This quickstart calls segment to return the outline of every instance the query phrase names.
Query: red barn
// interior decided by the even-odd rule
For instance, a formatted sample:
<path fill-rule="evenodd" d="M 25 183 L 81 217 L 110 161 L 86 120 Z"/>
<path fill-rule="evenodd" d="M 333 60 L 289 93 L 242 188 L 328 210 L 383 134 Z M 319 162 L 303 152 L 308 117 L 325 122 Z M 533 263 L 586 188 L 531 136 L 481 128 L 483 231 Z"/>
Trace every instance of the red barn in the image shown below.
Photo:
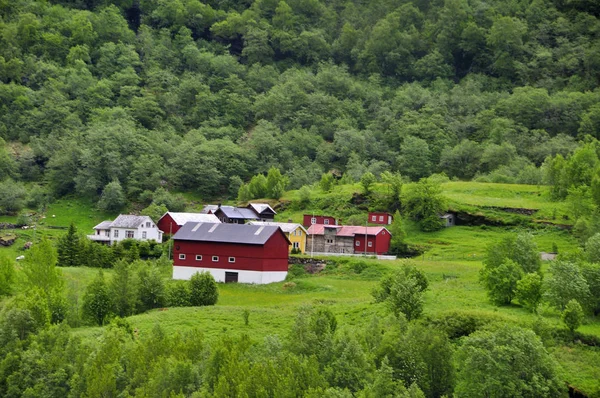
<path fill-rule="evenodd" d="M 321 253 L 375 254 L 380 255 L 387 253 L 389 251 L 391 239 L 391 234 L 386 228 L 382 227 L 348 226 L 329 226 L 315 224 L 308 229 L 307 251 L 310 250 Z M 365 240 L 366 242 L 366 252 L 365 249 Z"/>
<path fill-rule="evenodd" d="M 164 232 L 165 235 L 174 235 L 185 223 L 190 222 L 220 223 L 220 220 L 213 214 L 192 213 L 170 212 L 166 212 L 160 219 L 157 224 L 159 229 Z"/>
<path fill-rule="evenodd" d="M 288 247 L 290 242 L 280 228 L 276 226 L 233 224 L 224 223 L 220 224 L 188 222 L 173 236 L 174 279 L 190 279 L 194 273 L 206 271 L 210 272 L 218 282 L 237 282 L 262 284 L 283 281 L 287 275 L 288 267 Z"/>
<path fill-rule="evenodd" d="M 337 221 L 334 217 L 328 216 L 323 216 L 309 215 L 305 214 L 303 217 L 303 225 L 306 229 L 307 228 L 314 224 L 333 225 L 337 225 Z"/>
<path fill-rule="evenodd" d="M 393 219 L 392 215 L 386 212 L 369 212 L 368 215 L 368 222 L 373 224 L 388 225 L 392 224 Z"/>

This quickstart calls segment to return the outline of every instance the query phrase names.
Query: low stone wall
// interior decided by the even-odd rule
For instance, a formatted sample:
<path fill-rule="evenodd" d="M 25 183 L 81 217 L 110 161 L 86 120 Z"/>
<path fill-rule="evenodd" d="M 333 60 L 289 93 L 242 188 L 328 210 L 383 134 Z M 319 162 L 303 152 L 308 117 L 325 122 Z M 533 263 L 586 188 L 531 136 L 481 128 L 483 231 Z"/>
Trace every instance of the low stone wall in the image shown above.
<path fill-rule="evenodd" d="M 326 267 L 326 261 L 320 259 L 300 257 L 296 257 L 290 256 L 288 260 L 289 264 L 303 265 L 306 272 L 312 274 L 316 273 L 320 271 Z"/>

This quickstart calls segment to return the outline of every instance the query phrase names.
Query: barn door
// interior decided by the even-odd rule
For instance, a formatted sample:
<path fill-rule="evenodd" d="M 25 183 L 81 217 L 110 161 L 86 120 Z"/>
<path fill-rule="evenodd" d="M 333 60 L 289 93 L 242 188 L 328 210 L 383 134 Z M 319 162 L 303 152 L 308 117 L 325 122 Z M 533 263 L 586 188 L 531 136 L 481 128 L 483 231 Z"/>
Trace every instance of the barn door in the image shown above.
<path fill-rule="evenodd" d="M 236 272 L 225 272 L 225 283 L 237 283 L 238 281 L 238 273 Z"/>

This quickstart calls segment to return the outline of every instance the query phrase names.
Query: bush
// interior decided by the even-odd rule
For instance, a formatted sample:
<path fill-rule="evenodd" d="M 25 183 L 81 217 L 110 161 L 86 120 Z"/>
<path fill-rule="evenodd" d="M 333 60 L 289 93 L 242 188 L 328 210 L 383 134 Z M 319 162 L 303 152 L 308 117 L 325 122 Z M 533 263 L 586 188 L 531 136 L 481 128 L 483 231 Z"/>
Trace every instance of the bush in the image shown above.
<path fill-rule="evenodd" d="M 174 307 L 186 307 L 191 305 L 190 300 L 190 295 L 189 282 L 185 281 L 171 281 L 167 286 L 167 302 L 169 306 Z"/>
<path fill-rule="evenodd" d="M 301 264 L 293 264 L 289 266 L 287 275 L 286 280 L 289 280 L 301 277 L 306 276 L 306 271 L 303 265 Z"/>
<path fill-rule="evenodd" d="M 567 304 L 561 316 L 562 320 L 571 332 L 573 332 L 581 325 L 584 316 L 582 307 L 576 299 L 571 299 Z"/>
<path fill-rule="evenodd" d="M 190 304 L 193 306 L 201 306 L 214 305 L 217 303 L 219 294 L 216 282 L 213 277 L 208 271 L 194 274 L 190 280 Z"/>

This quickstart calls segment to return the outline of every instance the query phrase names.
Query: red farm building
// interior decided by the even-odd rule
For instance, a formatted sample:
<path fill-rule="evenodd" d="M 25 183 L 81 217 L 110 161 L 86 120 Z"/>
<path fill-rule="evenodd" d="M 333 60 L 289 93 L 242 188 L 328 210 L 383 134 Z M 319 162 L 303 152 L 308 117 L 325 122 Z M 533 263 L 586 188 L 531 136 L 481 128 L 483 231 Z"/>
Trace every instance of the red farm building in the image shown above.
<path fill-rule="evenodd" d="M 190 222 L 220 223 L 220 220 L 213 214 L 192 213 L 170 212 L 166 212 L 159 220 L 157 224 L 159 229 L 167 235 L 174 235 L 185 223 Z"/>
<path fill-rule="evenodd" d="M 283 281 L 287 275 L 288 267 L 288 247 L 290 242 L 280 228 L 276 226 L 217 223 L 209 223 L 187 222 L 173 237 L 174 279 L 190 279 L 194 273 L 206 271 L 210 272 L 217 282 L 237 282 L 262 284 Z"/>
<path fill-rule="evenodd" d="M 312 251 L 319 253 L 367 254 L 383 255 L 389 251 L 391 238 L 391 233 L 384 227 L 346 226 L 331 226 L 314 224 L 308 228 L 307 252 Z"/>
<path fill-rule="evenodd" d="M 306 229 L 307 228 L 314 224 L 333 225 L 337 225 L 337 220 L 333 217 L 329 216 L 325 216 L 309 215 L 305 214 L 303 217 L 303 225 Z"/>
<path fill-rule="evenodd" d="M 386 212 L 369 212 L 368 215 L 368 223 L 375 224 L 385 225 L 389 225 L 392 224 L 393 220 L 393 216 L 390 214 Z"/>

